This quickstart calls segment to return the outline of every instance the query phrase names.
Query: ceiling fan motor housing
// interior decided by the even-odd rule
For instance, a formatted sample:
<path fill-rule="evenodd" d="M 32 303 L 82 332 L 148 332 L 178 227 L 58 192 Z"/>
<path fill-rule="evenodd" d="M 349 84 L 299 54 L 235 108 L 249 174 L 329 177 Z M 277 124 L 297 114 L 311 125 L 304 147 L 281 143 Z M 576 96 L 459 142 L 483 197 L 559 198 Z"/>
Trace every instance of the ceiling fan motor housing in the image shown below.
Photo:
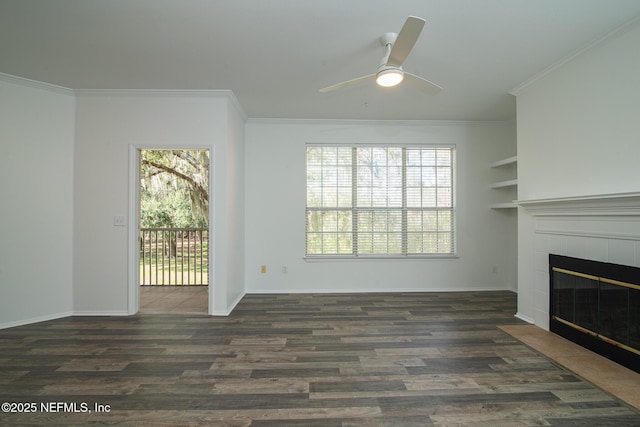
<path fill-rule="evenodd" d="M 392 45 L 395 41 L 397 37 L 397 33 L 392 32 L 388 32 L 383 34 L 380 38 L 380 42 L 383 46 Z"/>

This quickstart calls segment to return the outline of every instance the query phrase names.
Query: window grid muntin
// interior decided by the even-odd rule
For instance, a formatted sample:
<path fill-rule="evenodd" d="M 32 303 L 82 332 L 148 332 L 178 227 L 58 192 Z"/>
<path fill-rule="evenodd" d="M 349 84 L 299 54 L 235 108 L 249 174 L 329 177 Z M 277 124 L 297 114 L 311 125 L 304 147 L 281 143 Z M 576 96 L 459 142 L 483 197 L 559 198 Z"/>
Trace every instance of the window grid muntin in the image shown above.
<path fill-rule="evenodd" d="M 455 255 L 454 162 L 454 147 L 413 146 L 405 147 L 357 146 L 343 147 L 316 145 L 307 147 L 308 151 L 329 148 L 330 153 L 321 155 L 323 166 L 327 164 L 346 167 L 350 162 L 351 207 L 339 206 L 307 206 L 306 248 L 308 256 L 337 255 L 349 254 L 355 256 L 380 255 Z M 389 205 L 391 188 L 401 189 L 400 206 L 374 206 L 374 179 L 366 181 L 364 186 L 357 185 L 365 175 L 361 169 L 367 169 L 370 177 L 374 174 L 374 167 L 385 172 L 386 180 L 379 180 L 378 184 L 385 182 L 387 205 Z M 309 219 L 313 212 L 334 212 L 347 210 L 351 212 L 351 231 L 335 227 L 329 230 L 325 227 L 319 231 L 310 226 Z M 389 216 L 390 212 L 396 211 L 396 222 L 400 217 L 401 229 L 391 227 L 395 223 L 387 223 L 387 230 L 370 230 L 362 222 L 358 212 L 374 211 Z M 419 171 L 420 185 L 409 186 L 408 181 L 409 167 L 415 167 Z M 408 219 L 411 213 L 418 213 L 422 215 L 419 229 L 408 229 Z M 420 207 L 410 205 L 408 193 L 410 188 L 419 189 Z M 358 150 L 367 150 L 369 155 L 369 165 L 363 165 Z M 358 194 L 368 195 L 367 206 L 359 206 Z M 396 181 L 390 179 L 389 171 L 393 168 L 401 164 L 400 170 L 396 170 Z M 319 235 L 331 234 L 332 238 L 320 237 L 322 244 L 319 250 L 317 243 Z M 425 226 L 424 214 L 431 215 L 431 226 Z M 358 192 L 359 187 L 371 188 L 370 192 Z M 390 152 L 395 153 L 395 163 L 390 160 Z M 315 165 L 307 156 L 308 168 Z M 341 172 L 343 177 L 349 176 L 348 169 Z M 397 171 L 401 171 L 401 183 L 397 178 Z M 341 147 L 342 156 L 334 156 Z M 336 188 L 345 188 L 348 186 L 337 184 Z M 350 160 L 343 156 L 350 151 Z M 307 182 L 307 191 L 314 188 Z M 388 250 L 401 247 L 399 252 Z M 386 246 L 387 252 L 377 250 Z M 340 236 L 346 242 L 340 245 Z M 344 248 L 351 247 L 350 253 Z M 379 197 L 384 192 L 378 192 Z"/>

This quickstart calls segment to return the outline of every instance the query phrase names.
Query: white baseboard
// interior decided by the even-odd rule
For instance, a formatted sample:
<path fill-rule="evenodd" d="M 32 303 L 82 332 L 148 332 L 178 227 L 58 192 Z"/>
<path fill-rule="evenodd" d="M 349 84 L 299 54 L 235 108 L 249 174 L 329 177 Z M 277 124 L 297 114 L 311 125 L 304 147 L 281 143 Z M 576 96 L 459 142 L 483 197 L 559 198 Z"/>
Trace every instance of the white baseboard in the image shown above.
<path fill-rule="evenodd" d="M 210 315 L 215 316 L 229 316 L 238 304 L 246 294 L 246 292 L 242 292 L 232 303 L 227 309 L 226 311 L 219 311 L 215 310 L 210 313 Z"/>
<path fill-rule="evenodd" d="M 294 289 L 253 289 L 246 291 L 246 294 L 304 294 L 315 293 L 319 294 L 358 293 L 425 293 L 448 292 L 484 292 L 503 291 L 516 292 L 511 289 L 505 288 L 468 288 L 432 288 L 428 289 L 406 288 L 382 289 L 363 289 L 359 288 L 353 289 Z"/>
<path fill-rule="evenodd" d="M 75 316 L 129 316 L 129 312 L 125 310 L 121 311 L 92 311 L 82 310 L 80 311 L 74 311 L 72 315 Z"/>
<path fill-rule="evenodd" d="M 534 319 L 528 316 L 522 314 L 518 312 L 518 313 L 515 314 L 515 317 L 526 322 L 531 324 L 535 324 L 535 323 Z"/>
<path fill-rule="evenodd" d="M 61 313 L 58 313 L 26 319 L 19 320 L 15 321 L 7 322 L 0 324 L 0 329 L 4 329 L 9 328 L 42 322 L 71 316 L 74 314 L 71 312 L 65 312 Z"/>
<path fill-rule="evenodd" d="M 69 312 L 58 313 L 15 321 L 7 322 L 0 324 L 0 329 L 3 329 L 26 325 L 73 316 L 125 316 L 129 315 L 127 311 L 73 311 Z"/>

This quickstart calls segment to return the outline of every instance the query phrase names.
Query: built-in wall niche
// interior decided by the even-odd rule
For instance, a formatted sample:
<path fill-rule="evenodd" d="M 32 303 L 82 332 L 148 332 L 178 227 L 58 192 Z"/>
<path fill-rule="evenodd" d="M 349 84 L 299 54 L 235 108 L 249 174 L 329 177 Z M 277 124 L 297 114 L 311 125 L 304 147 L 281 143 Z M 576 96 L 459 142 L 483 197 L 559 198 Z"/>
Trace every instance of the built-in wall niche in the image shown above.
<path fill-rule="evenodd" d="M 550 330 L 560 335 L 631 369 L 640 372 L 640 268 L 550 254 L 549 259 L 550 283 Z"/>
<path fill-rule="evenodd" d="M 500 173 L 501 179 L 492 183 L 491 188 L 500 192 L 502 201 L 489 205 L 493 209 L 514 209 L 518 206 L 513 202 L 515 198 L 517 187 L 517 156 L 507 158 L 491 163 L 491 168 L 501 172 Z"/>

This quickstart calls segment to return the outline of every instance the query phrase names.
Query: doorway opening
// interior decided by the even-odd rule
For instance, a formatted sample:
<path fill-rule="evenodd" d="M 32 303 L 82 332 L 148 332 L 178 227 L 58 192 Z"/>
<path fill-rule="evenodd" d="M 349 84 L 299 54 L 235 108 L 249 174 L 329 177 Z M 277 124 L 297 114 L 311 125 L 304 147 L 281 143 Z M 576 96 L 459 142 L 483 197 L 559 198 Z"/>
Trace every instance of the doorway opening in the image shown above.
<path fill-rule="evenodd" d="M 138 260 L 136 284 L 139 288 L 139 312 L 144 313 L 208 313 L 209 263 L 209 168 L 210 162 L 208 149 L 164 149 L 143 149 L 139 151 L 138 174 L 139 179 L 138 196 Z"/>

